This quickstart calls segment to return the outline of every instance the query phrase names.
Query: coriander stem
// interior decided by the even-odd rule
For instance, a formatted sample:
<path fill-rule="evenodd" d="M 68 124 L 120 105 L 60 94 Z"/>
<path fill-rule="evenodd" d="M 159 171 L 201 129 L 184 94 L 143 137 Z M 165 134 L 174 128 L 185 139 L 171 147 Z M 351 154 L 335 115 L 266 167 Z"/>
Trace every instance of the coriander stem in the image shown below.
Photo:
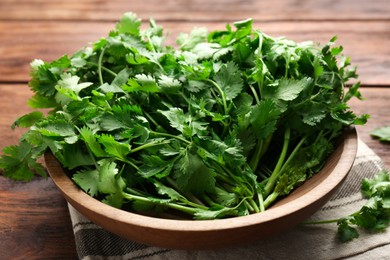
<path fill-rule="evenodd" d="M 160 126 L 148 112 L 144 111 L 143 112 L 147 118 L 148 119 L 157 127 Z"/>
<path fill-rule="evenodd" d="M 103 48 L 99 56 L 98 63 L 98 72 L 100 84 L 103 85 L 104 83 L 102 73 L 102 61 L 106 48 Z"/>
<path fill-rule="evenodd" d="M 244 200 L 244 204 L 245 204 L 249 212 L 254 212 L 255 211 L 251 204 L 252 203 L 250 203 L 246 200 Z"/>
<path fill-rule="evenodd" d="M 260 212 L 266 211 L 265 210 L 265 208 L 263 196 L 261 192 L 258 192 L 257 195 L 258 195 L 259 205 Z"/>
<path fill-rule="evenodd" d="M 103 66 L 101 66 L 101 69 L 105 71 L 115 77 L 118 76 L 116 75 L 118 74 L 113 71 Z M 98 68 L 98 64 L 91 62 L 87 62 L 87 65 L 97 66 Z"/>
<path fill-rule="evenodd" d="M 264 142 L 262 139 L 261 141 L 257 142 L 255 149 L 255 152 L 251 159 L 251 161 L 249 163 L 250 166 L 253 171 L 254 172 L 255 172 L 258 166 L 258 164 L 260 160 L 260 155 L 262 151 L 262 149 Z"/>
<path fill-rule="evenodd" d="M 305 141 L 307 137 L 308 136 L 306 136 L 302 138 L 300 142 L 299 142 L 291 153 L 290 155 L 284 164 L 281 170 L 281 172 L 283 172 L 285 168 L 294 157 L 297 152 L 303 144 Z"/>
<path fill-rule="evenodd" d="M 124 160 L 120 158 L 116 158 L 119 160 L 128 164 L 138 171 L 140 170 L 139 167 L 130 161 L 128 160 Z"/>
<path fill-rule="evenodd" d="M 307 221 L 300 223 L 306 225 L 322 224 L 335 223 L 341 220 L 339 219 L 332 219 L 330 220 L 313 221 Z"/>
<path fill-rule="evenodd" d="M 175 209 L 188 214 L 190 215 L 194 215 L 197 211 L 197 209 L 195 208 L 185 206 L 174 203 L 169 202 L 167 203 L 165 202 L 160 204 L 163 205 L 166 206 L 167 206 L 173 209 Z M 159 204 L 156 200 L 150 200 L 150 199 L 145 197 L 127 193 L 126 192 L 122 192 L 123 197 L 131 201 L 134 200 L 143 201 L 141 202 L 146 202 L 154 204 Z"/>
<path fill-rule="evenodd" d="M 168 137 L 173 138 L 179 140 L 188 144 L 192 144 L 192 142 L 185 139 L 181 137 L 166 133 L 151 131 L 149 131 L 153 134 L 160 136 Z"/>
<path fill-rule="evenodd" d="M 272 203 L 273 202 L 276 200 L 279 195 L 279 192 L 278 194 L 275 190 L 274 192 L 267 196 L 265 200 L 264 201 L 264 208 L 268 208 Z"/>
<path fill-rule="evenodd" d="M 224 112 L 226 116 L 228 111 L 227 106 L 227 104 L 225 95 L 223 91 L 219 85 L 214 81 L 209 79 L 205 80 L 207 81 L 212 84 L 212 85 L 216 87 L 216 88 L 220 94 L 221 96 L 224 109 Z"/>
<path fill-rule="evenodd" d="M 133 149 L 131 149 L 130 153 L 134 153 L 147 148 L 160 145 L 167 144 L 171 142 L 168 140 L 163 141 L 159 140 L 160 141 L 153 141 L 137 147 Z"/>
<path fill-rule="evenodd" d="M 264 196 L 268 196 L 273 188 L 280 174 L 280 170 L 282 167 L 286 156 L 290 139 L 290 128 L 286 128 L 284 136 L 284 140 L 282 150 L 276 165 L 264 189 Z"/>
<path fill-rule="evenodd" d="M 260 102 L 259 96 L 258 95 L 255 89 L 252 85 L 249 85 L 250 88 L 252 92 L 257 104 L 261 103 Z"/>
<path fill-rule="evenodd" d="M 256 212 L 256 213 L 260 212 L 260 210 L 258 206 L 252 198 L 249 198 L 249 202 L 252 206 L 254 208 L 254 212 Z"/>

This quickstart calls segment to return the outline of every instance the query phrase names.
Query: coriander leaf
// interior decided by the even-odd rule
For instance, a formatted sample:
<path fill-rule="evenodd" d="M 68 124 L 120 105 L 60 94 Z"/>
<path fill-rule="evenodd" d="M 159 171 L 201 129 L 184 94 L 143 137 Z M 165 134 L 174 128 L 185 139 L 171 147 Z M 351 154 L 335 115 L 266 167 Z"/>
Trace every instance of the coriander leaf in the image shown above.
<path fill-rule="evenodd" d="M 96 157 L 102 157 L 106 156 L 106 154 L 101 147 L 99 142 L 97 141 L 95 136 L 92 131 L 92 130 L 87 127 L 84 127 L 79 130 L 82 140 L 87 144 L 89 148 Z"/>
<path fill-rule="evenodd" d="M 200 220 L 208 220 L 220 218 L 227 216 L 237 216 L 238 214 L 236 209 L 234 208 L 224 207 L 222 208 L 213 210 L 213 209 L 206 210 L 198 209 L 196 213 L 194 214 L 194 218 Z"/>
<path fill-rule="evenodd" d="M 250 117 L 250 122 L 253 128 L 255 135 L 259 138 L 265 139 L 269 136 L 274 132 L 276 128 L 276 124 L 281 112 L 278 106 L 270 99 L 265 99 L 255 106 Z"/>
<path fill-rule="evenodd" d="M 46 173 L 42 165 L 36 162 L 37 157 L 41 155 L 42 151 L 34 149 L 34 147 L 30 144 L 25 141 L 21 141 L 18 146 L 14 145 L 12 146 L 8 146 L 3 148 L 3 154 L 0 158 L 0 169 L 3 169 L 3 175 L 12 179 L 17 180 L 29 181 L 34 177 L 35 173 L 45 177 Z"/>
<path fill-rule="evenodd" d="M 114 157 L 119 159 L 123 161 L 127 161 L 126 156 L 130 153 L 131 149 L 130 145 L 126 143 L 122 143 L 115 140 L 114 136 L 107 134 L 104 134 L 97 136 L 97 140 L 103 145 L 105 152 Z"/>
<path fill-rule="evenodd" d="M 98 193 L 99 178 L 99 174 L 98 170 L 94 169 L 96 170 L 83 170 L 77 171 L 74 175 L 73 173 L 72 179 L 81 189 L 93 197 L 95 197 Z"/>
<path fill-rule="evenodd" d="M 211 43 L 204 42 L 197 44 L 192 50 L 192 51 L 198 58 L 198 60 L 210 59 L 217 60 L 224 55 L 232 51 L 232 47 L 223 47 L 220 45 L 216 43 Z"/>
<path fill-rule="evenodd" d="M 58 82 L 57 87 L 63 89 L 68 89 L 73 91 L 78 95 L 81 90 L 88 87 L 92 85 L 92 83 L 90 82 L 79 83 L 80 78 L 78 76 L 74 76 L 70 75 L 72 74 L 66 73 L 62 75 L 60 80 Z"/>
<path fill-rule="evenodd" d="M 225 94 L 226 100 L 233 100 L 242 91 L 243 87 L 243 82 L 238 66 L 233 62 L 227 62 L 227 63 L 223 65 L 214 77 L 215 82 L 217 83 Z"/>
<path fill-rule="evenodd" d="M 184 33 L 180 33 L 176 41 L 182 50 L 191 50 L 197 45 L 200 43 L 208 41 L 207 40 L 208 32 L 206 28 L 194 28 L 189 35 Z"/>
<path fill-rule="evenodd" d="M 184 128 L 188 122 L 188 118 L 187 115 L 185 115 L 183 110 L 180 108 L 171 108 L 167 111 L 165 111 L 159 110 L 159 112 L 167 118 L 171 126 L 175 129 L 181 132 L 183 132 Z"/>
<path fill-rule="evenodd" d="M 347 242 L 359 237 L 359 234 L 356 228 L 352 227 L 349 225 L 347 220 L 345 218 L 338 223 L 338 231 L 337 233 L 339 238 L 341 242 Z"/>
<path fill-rule="evenodd" d="M 177 182 L 178 186 L 182 188 L 183 190 L 191 192 L 195 194 L 202 194 L 206 192 L 212 192 L 214 188 L 215 184 L 215 172 L 204 164 L 204 162 L 198 156 L 193 154 L 187 151 L 178 161 L 174 173 L 174 177 Z"/>
<path fill-rule="evenodd" d="M 14 128 L 18 126 L 21 127 L 30 127 L 33 125 L 43 117 L 43 113 L 38 111 L 34 111 L 19 118 L 13 123 L 11 127 Z"/>
<path fill-rule="evenodd" d="M 384 126 L 375 129 L 370 132 L 370 135 L 374 137 L 379 138 L 380 141 L 386 142 L 390 142 L 390 126 Z"/>
<path fill-rule="evenodd" d="M 123 90 L 127 92 L 145 91 L 146 92 L 160 92 L 160 89 L 159 89 L 155 79 L 153 77 L 143 74 L 139 74 L 134 77 L 136 78 L 130 78 L 127 83 L 127 84 L 123 86 Z"/>
<path fill-rule="evenodd" d="M 98 189 L 100 193 L 111 194 L 116 193 L 117 191 L 117 184 L 116 177 L 118 173 L 117 164 L 107 159 L 104 159 L 97 162 L 99 167 L 98 166 L 99 176 Z"/>
<path fill-rule="evenodd" d="M 126 12 L 128 13 L 123 14 L 121 19 L 119 23 L 116 24 L 116 30 L 120 33 L 133 35 L 138 36 L 140 31 L 141 20 L 137 18 L 136 14 L 130 12 Z"/>
<path fill-rule="evenodd" d="M 51 99 L 43 96 L 38 95 L 40 94 L 35 94 L 35 95 L 31 97 L 28 101 L 28 105 L 32 108 L 36 109 L 37 108 L 53 108 L 57 106 L 57 104 L 56 100 Z"/>
<path fill-rule="evenodd" d="M 158 194 L 163 195 L 167 195 L 172 201 L 176 201 L 185 199 L 181 194 L 172 188 L 168 187 L 160 182 L 156 181 L 152 181 L 155 186 L 157 190 Z"/>
<path fill-rule="evenodd" d="M 355 97 L 361 100 L 363 99 L 363 98 L 360 92 L 358 91 L 360 87 L 360 82 L 356 82 L 358 83 L 353 84 L 348 90 L 344 97 L 343 101 L 345 102 L 349 101 L 352 97 Z"/>
<path fill-rule="evenodd" d="M 64 120 L 60 119 L 52 119 L 54 120 L 42 122 L 31 128 L 41 133 L 43 136 L 54 137 L 66 137 L 75 136 L 76 134 L 72 125 Z"/>
<path fill-rule="evenodd" d="M 269 98 L 275 100 L 291 101 L 298 97 L 298 96 L 306 87 L 312 83 L 312 79 L 310 78 L 304 78 L 299 80 L 283 78 L 284 79 L 277 80 L 275 84 L 273 85 L 267 85 L 269 86 L 263 88 L 263 92 L 262 93 L 264 98 Z"/>
<path fill-rule="evenodd" d="M 89 153 L 85 151 L 84 146 L 79 143 L 75 143 L 77 144 L 68 144 L 63 146 L 62 149 L 62 154 L 63 158 L 62 162 L 63 166 L 68 168 L 71 170 L 77 167 L 82 166 L 94 165 L 95 161 L 94 160 Z"/>
<path fill-rule="evenodd" d="M 176 93 L 181 89 L 182 85 L 182 83 L 178 80 L 172 77 L 167 76 L 165 75 L 161 75 L 158 81 L 158 87 L 165 93 Z"/>

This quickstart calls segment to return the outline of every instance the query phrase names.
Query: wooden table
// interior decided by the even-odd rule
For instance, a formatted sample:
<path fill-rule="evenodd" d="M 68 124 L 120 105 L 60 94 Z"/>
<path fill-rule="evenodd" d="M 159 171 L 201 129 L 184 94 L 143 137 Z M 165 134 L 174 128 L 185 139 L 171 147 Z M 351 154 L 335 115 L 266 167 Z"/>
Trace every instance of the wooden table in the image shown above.
<path fill-rule="evenodd" d="M 325 44 L 333 35 L 338 35 L 338 43 L 344 46 L 345 53 L 352 58 L 352 63 L 358 66 L 362 86 L 361 91 L 366 101 L 353 100 L 350 105 L 358 113 L 371 113 L 371 119 L 365 126 L 357 127 L 359 137 L 380 156 L 388 167 L 390 166 L 390 146 L 370 137 L 369 132 L 379 126 L 390 125 L 390 5 L 388 0 L 307 0 L 303 1 L 287 0 L 274 1 L 268 0 L 259 1 L 253 0 L 164 0 L 113 0 L 109 1 L 95 0 L 74 0 L 62 1 L 40 0 L 0 0 L 0 148 L 17 143 L 24 129 L 11 130 L 10 126 L 15 119 L 32 110 L 25 104 L 32 94 L 27 85 L 29 78 L 29 62 L 35 58 L 51 61 L 66 53 L 71 54 L 86 44 L 108 34 L 124 11 L 132 11 L 145 21 L 152 17 L 170 33 L 168 41 L 171 45 L 179 32 L 189 32 L 194 26 L 212 29 L 223 29 L 226 23 L 253 17 L 255 22 L 254 26 L 273 36 L 286 36 L 296 41 L 311 40 Z M 0 177 L 0 259 L 77 259 L 70 218 L 66 203 L 54 186 L 50 179 L 36 179 L 29 183 L 19 183 Z"/>

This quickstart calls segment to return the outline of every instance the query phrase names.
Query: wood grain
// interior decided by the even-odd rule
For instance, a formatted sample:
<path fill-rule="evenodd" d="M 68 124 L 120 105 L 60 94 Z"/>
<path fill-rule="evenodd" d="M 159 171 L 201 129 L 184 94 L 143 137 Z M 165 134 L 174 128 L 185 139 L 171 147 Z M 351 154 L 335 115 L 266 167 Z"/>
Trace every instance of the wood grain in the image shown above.
<path fill-rule="evenodd" d="M 0 176 L 0 259 L 49 259 L 48 257 L 59 259 L 77 259 L 75 248 L 74 238 L 69 214 L 66 203 L 61 195 L 55 187 L 51 179 L 43 179 L 39 178 L 29 183 L 17 183 Z"/>
<path fill-rule="evenodd" d="M 34 22 L 6 22 L 0 21 L 0 43 L 0 53 L 2 57 L 0 61 L 0 82 L 25 82 L 29 80 L 29 64 L 33 59 L 37 58 L 49 61 L 56 59 L 65 54 L 70 55 L 87 44 L 107 35 L 110 30 L 114 28 L 114 22 L 97 22 L 93 23 L 85 22 L 42 22 L 38 21 Z M 338 44 L 343 45 L 345 55 L 350 56 L 354 65 L 358 66 L 358 70 L 362 84 L 375 86 L 384 85 L 390 85 L 390 44 L 384 44 L 390 42 L 390 21 L 383 22 L 373 21 L 362 22 L 358 21 L 346 22 L 273 22 L 255 23 L 253 28 L 258 28 L 268 34 L 276 37 L 285 36 L 296 41 L 305 41 L 309 40 L 323 44 L 327 43 L 334 35 L 338 35 Z M 205 23 L 187 23 L 161 22 L 168 34 L 166 44 L 175 44 L 175 39 L 180 32 L 188 33 L 195 27 L 206 27 L 210 30 L 225 29 L 225 22 Z"/>
<path fill-rule="evenodd" d="M 262 1 L 252 0 L 167 0 L 163 1 L 157 0 L 138 1 L 118 0 L 105 1 L 101 0 L 73 0 L 63 1 L 41 0 L 1 0 L 0 5 L 0 16 L 2 20 L 64 20 L 115 21 L 124 12 L 131 11 L 146 19 L 152 17 L 159 20 L 200 21 L 221 21 L 243 19 L 251 17 L 259 21 L 304 20 L 316 21 L 327 20 L 381 20 L 390 18 L 390 6 L 387 0 L 375 0 L 371 1 L 361 0 L 299 0 Z"/>

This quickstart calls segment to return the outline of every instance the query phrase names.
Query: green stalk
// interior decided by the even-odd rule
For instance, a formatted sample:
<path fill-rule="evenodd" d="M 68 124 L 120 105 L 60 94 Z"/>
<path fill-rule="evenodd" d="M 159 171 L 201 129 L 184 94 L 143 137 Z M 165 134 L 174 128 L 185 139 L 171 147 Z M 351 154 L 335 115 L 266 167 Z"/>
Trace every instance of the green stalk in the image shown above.
<path fill-rule="evenodd" d="M 244 200 L 244 203 L 247 208 L 249 212 L 254 212 L 255 211 L 251 204 L 246 200 Z"/>
<path fill-rule="evenodd" d="M 161 136 L 173 138 L 181 141 L 186 143 L 190 145 L 191 143 L 192 145 L 192 142 L 185 139 L 181 137 L 166 133 L 151 131 L 149 131 L 153 134 L 158 135 L 156 136 Z"/>
<path fill-rule="evenodd" d="M 189 207 L 174 203 L 169 202 L 162 205 L 167 206 L 170 208 L 175 209 L 190 215 L 194 215 L 197 211 L 197 209 L 195 208 Z M 153 201 L 148 198 L 136 195 L 123 192 L 122 193 L 123 197 L 131 201 L 134 200 L 151 203 L 157 205 L 161 205 L 155 201 Z"/>
<path fill-rule="evenodd" d="M 257 144 L 256 143 L 255 151 L 254 155 L 253 155 L 249 164 L 254 173 L 255 172 L 256 172 L 260 160 L 267 150 L 271 142 L 273 136 L 271 135 L 264 140 L 259 140 Z"/>
<path fill-rule="evenodd" d="M 295 156 L 298 151 L 305 141 L 307 137 L 308 136 L 304 136 L 301 140 L 296 146 L 288 158 L 280 171 L 281 172 L 283 172 L 285 168 L 289 163 Z"/>
<path fill-rule="evenodd" d="M 212 84 L 212 85 L 216 87 L 216 88 L 220 94 L 221 96 L 224 109 L 225 114 L 226 116 L 228 111 L 226 98 L 224 93 L 220 86 L 215 82 L 213 80 L 207 79 L 208 82 Z"/>
<path fill-rule="evenodd" d="M 259 205 L 260 212 L 264 212 L 265 210 L 265 208 L 263 196 L 261 192 L 258 192 L 257 195 L 258 195 Z"/>
<path fill-rule="evenodd" d="M 155 141 L 148 143 L 145 144 L 137 147 L 131 150 L 130 153 L 134 153 L 144 149 L 160 145 L 162 145 L 170 143 L 170 141 L 168 140 L 163 141 L 159 140 L 160 141 Z"/>
<path fill-rule="evenodd" d="M 280 175 L 280 171 L 282 167 L 287 154 L 288 147 L 290 139 L 290 128 L 286 128 L 284 136 L 284 141 L 282 150 L 276 165 L 267 183 L 266 184 L 264 191 L 264 196 L 268 196 L 273 188 L 277 180 Z"/>
<path fill-rule="evenodd" d="M 252 207 L 253 207 L 255 213 L 256 211 L 256 213 L 260 212 L 260 208 L 259 207 L 256 203 L 252 198 L 249 198 L 249 202 Z"/>
<path fill-rule="evenodd" d="M 302 224 L 307 225 L 322 224 L 336 223 L 341 220 L 339 219 L 332 219 L 330 220 L 314 221 L 309 221 L 301 223 Z"/>
<path fill-rule="evenodd" d="M 258 95 L 255 89 L 252 85 L 249 85 L 250 88 L 253 94 L 257 104 L 261 103 L 260 102 L 260 100 Z"/>
<path fill-rule="evenodd" d="M 249 163 L 249 165 L 254 173 L 256 170 L 258 166 L 260 159 L 260 155 L 263 149 L 264 142 L 263 140 L 259 140 L 256 145 L 255 150 L 255 152 L 251 159 Z"/>
<path fill-rule="evenodd" d="M 160 127 L 162 128 L 154 119 L 148 112 L 144 111 L 143 110 L 143 114 L 148 118 L 146 119 L 150 120 L 157 128 Z"/>
<path fill-rule="evenodd" d="M 274 192 L 269 195 L 267 197 L 264 201 L 264 207 L 265 209 L 269 207 L 272 203 L 273 202 L 276 200 L 279 195 L 279 193 L 275 192 Z"/>
<path fill-rule="evenodd" d="M 104 82 L 102 74 L 102 61 L 106 48 L 103 48 L 99 56 L 98 63 L 98 72 L 100 84 L 103 85 L 104 83 Z"/>
<path fill-rule="evenodd" d="M 101 70 L 103 70 L 115 77 L 118 76 L 116 75 L 118 74 L 113 71 L 103 66 L 101 66 Z M 87 62 L 87 65 L 95 66 L 98 67 L 99 65 L 95 63 L 91 62 Z"/>

